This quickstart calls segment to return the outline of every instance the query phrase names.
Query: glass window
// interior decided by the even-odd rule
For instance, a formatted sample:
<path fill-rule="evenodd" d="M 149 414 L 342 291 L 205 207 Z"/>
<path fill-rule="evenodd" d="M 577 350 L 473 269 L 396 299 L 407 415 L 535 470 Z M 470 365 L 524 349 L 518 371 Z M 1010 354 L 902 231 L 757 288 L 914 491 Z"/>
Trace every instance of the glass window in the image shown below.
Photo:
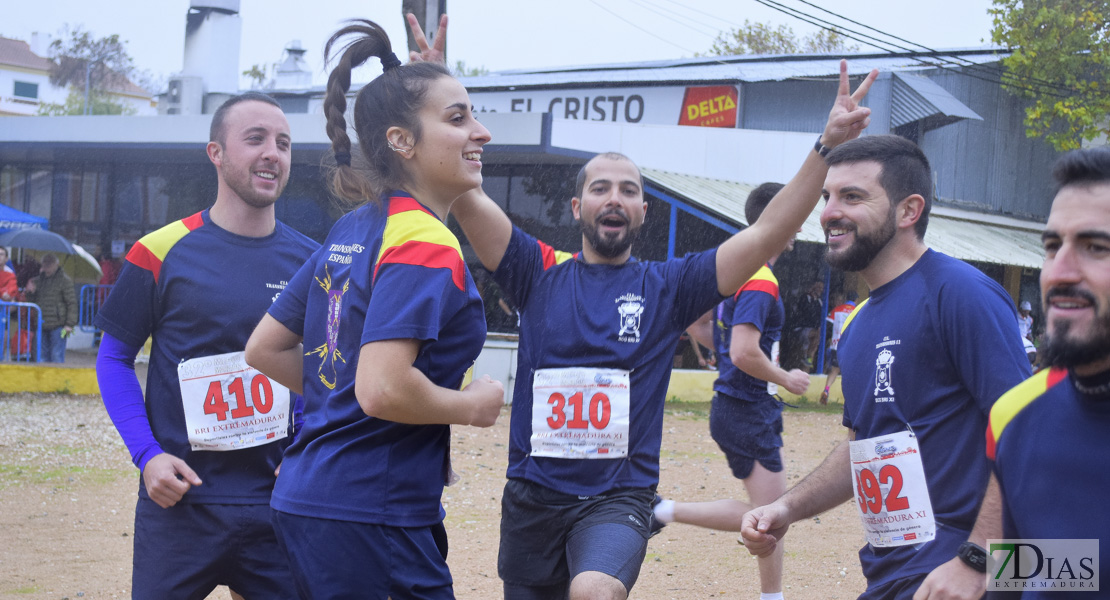
<path fill-rule="evenodd" d="M 23 98 L 37 100 L 38 98 L 38 84 L 27 82 L 15 81 L 14 86 L 13 95 L 18 98 Z"/>
<path fill-rule="evenodd" d="M 49 219 L 51 215 L 52 191 L 52 170 L 39 169 L 29 172 L 29 196 L 26 211 L 33 215 Z"/>
<path fill-rule="evenodd" d="M 0 203 L 18 210 L 23 210 L 24 206 L 24 174 L 22 170 L 12 166 L 5 166 L 0 171 Z"/>

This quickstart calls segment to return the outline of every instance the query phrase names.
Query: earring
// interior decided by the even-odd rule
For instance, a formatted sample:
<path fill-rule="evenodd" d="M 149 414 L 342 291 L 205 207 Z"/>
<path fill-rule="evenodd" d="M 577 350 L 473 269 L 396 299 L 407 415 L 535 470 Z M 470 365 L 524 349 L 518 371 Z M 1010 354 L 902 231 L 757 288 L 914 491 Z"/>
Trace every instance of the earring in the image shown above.
<path fill-rule="evenodd" d="M 403 153 L 407 152 L 407 150 L 400 148 L 396 147 L 390 140 L 387 140 L 387 145 L 389 149 L 395 152 Z"/>

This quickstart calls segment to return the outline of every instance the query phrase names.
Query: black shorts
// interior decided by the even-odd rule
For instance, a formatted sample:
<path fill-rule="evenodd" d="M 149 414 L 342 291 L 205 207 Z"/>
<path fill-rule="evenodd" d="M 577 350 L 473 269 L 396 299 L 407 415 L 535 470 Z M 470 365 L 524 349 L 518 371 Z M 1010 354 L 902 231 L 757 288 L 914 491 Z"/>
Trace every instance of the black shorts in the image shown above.
<path fill-rule="evenodd" d="M 646 553 L 651 505 L 655 492 L 651 489 L 635 489 L 615 490 L 603 495 L 583 497 L 561 493 L 531 482 L 511 478 L 506 484 L 502 500 L 501 538 L 497 572 L 507 586 L 544 587 L 566 585 L 578 574 L 587 571 L 598 571 L 619 579 L 628 591 L 633 587 Z"/>
<path fill-rule="evenodd" d="M 837 350 L 830 348 L 828 355 L 828 366 L 835 367 L 839 368 L 839 365 L 837 355 Z"/>
<path fill-rule="evenodd" d="M 724 454 L 735 477 L 746 480 L 757 461 L 770 472 L 782 472 L 783 466 L 780 450 L 782 443 L 782 403 L 770 395 L 765 400 L 750 402 L 718 392 L 712 402 L 710 417 L 710 433 Z"/>

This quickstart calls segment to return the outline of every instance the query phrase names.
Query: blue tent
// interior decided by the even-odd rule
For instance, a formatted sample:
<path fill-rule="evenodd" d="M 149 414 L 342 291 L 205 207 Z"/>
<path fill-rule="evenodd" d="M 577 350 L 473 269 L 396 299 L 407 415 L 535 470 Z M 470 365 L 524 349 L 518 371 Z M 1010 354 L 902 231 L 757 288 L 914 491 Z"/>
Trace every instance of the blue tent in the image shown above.
<path fill-rule="evenodd" d="M 0 233 L 11 230 L 28 229 L 47 229 L 48 219 L 28 214 L 2 204 L 0 204 Z"/>

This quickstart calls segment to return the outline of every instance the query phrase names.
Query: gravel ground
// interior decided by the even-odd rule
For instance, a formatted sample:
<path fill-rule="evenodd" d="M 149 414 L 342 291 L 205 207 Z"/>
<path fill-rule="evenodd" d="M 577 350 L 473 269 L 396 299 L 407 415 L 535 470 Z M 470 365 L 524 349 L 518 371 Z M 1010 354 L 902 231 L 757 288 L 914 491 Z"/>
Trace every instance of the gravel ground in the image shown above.
<path fill-rule="evenodd" d="M 97 397 L 21 394 L 0 396 L 0 551 L 0 599 L 128 598 L 133 523 L 137 473 Z M 452 459 L 463 480 L 443 494 L 452 549 L 449 558 L 458 598 L 497 598 L 501 596 L 496 570 L 500 497 L 505 476 L 508 408 L 495 426 L 487 429 L 455 428 Z M 630 597 L 642 599 L 758 598 L 756 562 L 736 541 L 736 535 L 672 524 L 651 540 L 641 576 Z M 846 504 L 815 519 L 796 524 L 787 539 L 785 590 L 787 598 L 833 600 L 855 598 L 865 587 L 855 556 L 862 536 L 852 505 Z M 731 477 L 722 455 L 708 435 L 708 404 L 668 404 L 661 462 L 660 493 L 677 499 L 707 500 L 730 496 L 744 498 L 742 485 Z M 836 412 L 787 410 L 784 456 L 788 479 L 795 481 L 816 466 L 843 435 Z M 230 598 L 222 587 L 209 598 Z"/>

